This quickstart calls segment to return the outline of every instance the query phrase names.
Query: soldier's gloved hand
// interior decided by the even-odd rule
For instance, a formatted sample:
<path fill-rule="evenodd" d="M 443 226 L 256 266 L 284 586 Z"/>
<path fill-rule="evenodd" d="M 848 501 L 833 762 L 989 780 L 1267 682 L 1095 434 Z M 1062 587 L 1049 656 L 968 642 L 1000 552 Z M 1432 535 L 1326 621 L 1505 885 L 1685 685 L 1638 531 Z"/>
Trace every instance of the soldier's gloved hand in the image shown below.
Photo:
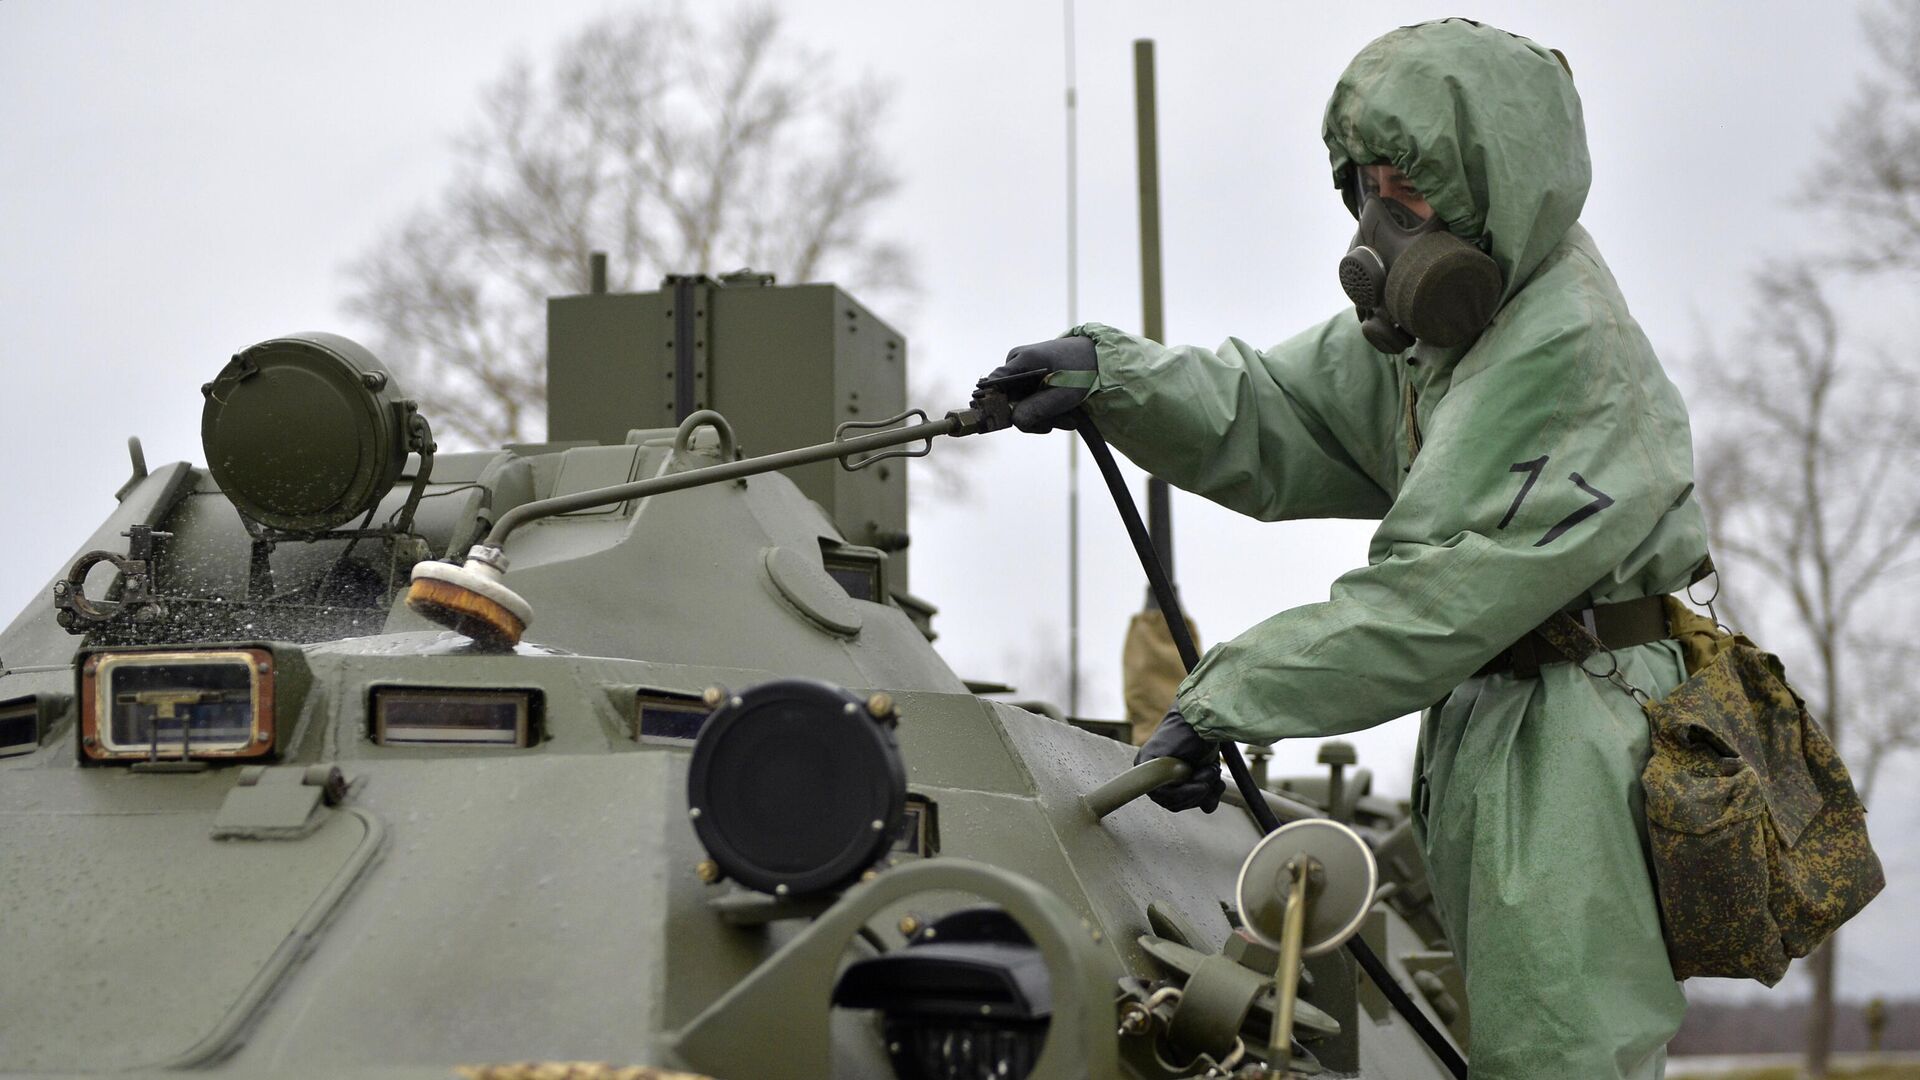
<path fill-rule="evenodd" d="M 981 383 L 1026 373 L 1091 372 L 1097 371 L 1096 352 L 1093 340 L 1085 337 L 1069 336 L 1016 347 L 1009 352 L 1006 362 L 994 369 Z M 1060 422 L 1089 395 L 1090 386 L 1048 385 L 1036 379 L 1021 386 L 1005 388 L 1013 407 L 1013 424 L 1021 430 L 1030 433 L 1045 433 L 1066 425 Z M 974 401 L 977 408 L 985 387 L 975 390 Z"/>
<path fill-rule="evenodd" d="M 1176 758 L 1193 767 L 1193 775 L 1187 780 L 1163 785 L 1149 793 L 1149 797 L 1164 809 L 1177 812 L 1197 807 L 1210 814 L 1217 808 L 1225 788 L 1217 744 L 1200 736 L 1175 707 L 1169 710 L 1155 731 L 1136 753 L 1135 765 L 1163 756 Z"/>

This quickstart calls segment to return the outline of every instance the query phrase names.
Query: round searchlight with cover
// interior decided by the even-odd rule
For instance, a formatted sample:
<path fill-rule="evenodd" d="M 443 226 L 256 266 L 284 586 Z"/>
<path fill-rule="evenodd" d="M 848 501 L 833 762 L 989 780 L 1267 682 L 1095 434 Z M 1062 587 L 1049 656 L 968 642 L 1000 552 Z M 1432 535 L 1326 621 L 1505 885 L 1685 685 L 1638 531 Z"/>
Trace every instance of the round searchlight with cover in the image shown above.
<path fill-rule="evenodd" d="M 375 507 L 401 476 L 409 450 L 421 449 L 424 427 L 415 423 L 416 404 L 402 396 L 387 369 L 371 352 L 345 337 L 310 331 L 264 341 L 236 354 L 213 381 L 203 386 L 202 442 L 210 473 L 238 510 L 256 523 L 288 533 L 308 534 L 329 530 Z"/>
<path fill-rule="evenodd" d="M 710 691 L 719 704 L 703 725 L 691 755 L 688 777 L 689 816 L 701 843 L 722 873 L 749 888 L 783 898 L 834 892 L 852 884 L 888 852 L 906 811 L 906 770 L 894 736 L 895 714 L 887 695 L 864 697 L 823 682 L 782 678 L 733 695 Z"/>

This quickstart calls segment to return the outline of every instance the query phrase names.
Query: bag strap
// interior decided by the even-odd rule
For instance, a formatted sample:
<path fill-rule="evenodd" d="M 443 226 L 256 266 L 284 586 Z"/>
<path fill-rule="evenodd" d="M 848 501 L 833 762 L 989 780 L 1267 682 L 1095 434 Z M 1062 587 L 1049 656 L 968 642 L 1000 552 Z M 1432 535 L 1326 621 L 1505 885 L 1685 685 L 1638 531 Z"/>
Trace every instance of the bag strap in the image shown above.
<path fill-rule="evenodd" d="M 1556 611 L 1538 626 L 1537 633 L 1550 645 L 1591 677 L 1608 681 L 1628 694 L 1644 709 L 1652 703 L 1652 696 L 1626 679 L 1621 672 L 1618 657 L 1599 637 L 1595 627 L 1584 624 L 1565 611 Z M 1604 655 L 1608 669 L 1598 672 L 1587 663 L 1594 657 Z M 1584 610 L 1588 620 L 1592 620 L 1592 608 Z"/>
<path fill-rule="evenodd" d="M 1589 627 L 1563 610 L 1555 612 L 1539 625 L 1537 632 L 1563 656 L 1584 667 L 1584 662 L 1592 656 L 1610 651 L 1598 636 L 1596 629 Z"/>
<path fill-rule="evenodd" d="M 1536 633 L 1557 651 L 1591 677 L 1607 680 L 1628 694 L 1645 710 L 1653 704 L 1652 695 L 1627 680 L 1621 672 L 1617 655 L 1601 640 L 1590 609 L 1583 612 L 1587 619 L 1585 625 L 1565 611 L 1556 611 L 1536 628 Z M 1706 553 L 1690 574 L 1688 589 L 1712 576 L 1715 580 L 1714 594 L 1703 602 L 1695 601 L 1705 607 L 1718 626 L 1719 621 L 1712 604 L 1719 594 L 1718 568 L 1714 564 L 1711 553 Z M 1604 653 L 1609 665 L 1603 673 L 1588 667 L 1587 660 Z"/>
<path fill-rule="evenodd" d="M 1587 620 L 1584 624 L 1565 611 L 1556 611 L 1538 626 L 1535 632 L 1551 646 L 1591 677 L 1607 680 L 1628 694 L 1645 710 L 1653 704 L 1652 695 L 1627 680 L 1621 672 L 1618 657 L 1601 639 L 1590 607 L 1582 611 Z M 1710 553 L 1706 553 L 1690 575 L 1688 589 L 1712 576 L 1715 580 L 1714 593 L 1705 602 L 1695 601 L 1707 609 L 1709 617 L 1720 623 L 1712 605 L 1719 593 L 1718 571 Z M 1592 657 L 1604 654 L 1608 662 L 1607 671 L 1594 671 L 1587 663 Z"/>

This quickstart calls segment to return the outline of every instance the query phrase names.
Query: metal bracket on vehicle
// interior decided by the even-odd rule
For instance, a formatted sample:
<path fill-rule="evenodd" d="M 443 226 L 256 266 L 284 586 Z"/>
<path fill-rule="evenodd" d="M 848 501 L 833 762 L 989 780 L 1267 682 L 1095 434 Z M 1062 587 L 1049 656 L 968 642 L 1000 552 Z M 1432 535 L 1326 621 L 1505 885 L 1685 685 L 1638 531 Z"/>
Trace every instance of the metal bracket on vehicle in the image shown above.
<path fill-rule="evenodd" d="M 142 620 L 164 618 L 165 608 L 154 595 L 152 575 L 156 539 L 171 538 L 172 533 L 155 530 L 150 525 L 135 524 L 122 534 L 129 540 L 127 556 L 105 550 L 90 551 L 78 558 L 64 578 L 54 582 L 53 591 L 57 622 L 71 633 L 82 634 L 93 628 L 129 617 Z M 118 595 L 112 599 L 93 599 L 85 593 L 86 580 L 93 568 L 103 562 L 111 563 L 118 572 Z"/>
<path fill-rule="evenodd" d="M 253 766 L 242 770 L 234 788 L 229 791 L 214 822 L 211 836 L 215 839 L 286 840 L 303 838 L 316 830 L 326 817 L 322 808 L 336 806 L 344 799 L 350 786 L 338 766 L 315 765 L 311 766 Z"/>

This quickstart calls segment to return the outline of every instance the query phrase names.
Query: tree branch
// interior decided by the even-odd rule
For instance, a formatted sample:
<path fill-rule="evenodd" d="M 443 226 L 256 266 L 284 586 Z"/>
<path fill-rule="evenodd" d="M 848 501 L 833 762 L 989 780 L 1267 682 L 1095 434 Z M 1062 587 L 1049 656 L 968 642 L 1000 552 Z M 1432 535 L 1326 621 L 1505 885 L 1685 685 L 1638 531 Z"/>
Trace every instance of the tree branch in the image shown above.
<path fill-rule="evenodd" d="M 372 327 L 378 350 L 399 366 L 427 375 L 418 395 L 443 429 L 475 444 L 539 438 L 544 399 L 544 298 L 582 288 L 589 252 L 611 250 L 616 288 L 657 281 L 667 273 L 752 266 L 795 282 L 843 273 L 852 287 L 910 288 L 912 270 L 897 247 L 868 235 L 872 214 L 898 186 L 871 134 L 884 97 L 872 82 L 842 82 L 827 63 L 784 37 L 772 8 L 748 7 L 717 29 L 703 28 L 676 12 L 635 12 L 599 18 L 562 43 L 545 66 L 515 60 L 483 94 L 475 123 L 454 142 L 456 174 L 435 202 L 406 217 L 345 270 L 351 286 L 343 310 Z"/>

